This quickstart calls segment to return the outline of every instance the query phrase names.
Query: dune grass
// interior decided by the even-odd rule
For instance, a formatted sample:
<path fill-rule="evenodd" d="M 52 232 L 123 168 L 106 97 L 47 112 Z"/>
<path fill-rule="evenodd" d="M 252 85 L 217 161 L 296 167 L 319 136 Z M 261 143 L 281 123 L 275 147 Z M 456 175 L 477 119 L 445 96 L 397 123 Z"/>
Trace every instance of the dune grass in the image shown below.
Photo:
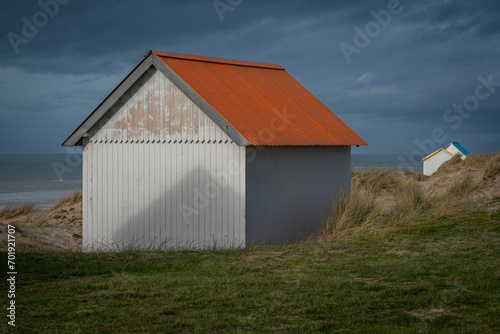
<path fill-rule="evenodd" d="M 440 166 L 436 174 L 438 176 L 448 172 L 453 169 L 461 169 L 465 170 L 470 169 L 480 169 L 483 171 L 482 176 L 483 179 L 488 179 L 494 177 L 500 173 L 500 153 L 494 153 L 490 154 L 486 154 L 470 155 L 465 159 L 461 161 L 461 155 L 456 155 L 451 159 Z"/>
<path fill-rule="evenodd" d="M 323 217 L 323 226 L 322 235 L 337 239 L 341 237 L 347 233 L 352 232 L 355 228 L 359 232 L 364 231 L 364 228 L 373 225 L 375 221 L 379 218 L 379 213 L 375 199 L 369 191 L 357 186 L 352 189 L 351 193 L 341 192 L 338 196 L 333 206 L 329 215 Z"/>
<path fill-rule="evenodd" d="M 452 166 L 461 165 L 463 160 L 462 159 L 462 154 L 455 154 L 451 159 L 447 161 L 445 166 Z"/>
<path fill-rule="evenodd" d="M 392 229 L 393 225 L 407 221 L 416 221 L 429 218 L 434 218 L 438 219 L 443 216 L 456 214 L 470 209 L 474 204 L 470 199 L 470 195 L 476 190 L 488 185 L 488 181 L 500 176 L 500 152 L 491 154 L 470 155 L 464 161 L 459 154 L 443 164 L 436 173 L 429 178 L 419 173 L 373 170 L 366 172 L 356 171 L 352 173 L 352 194 L 341 193 L 332 204 L 329 213 L 323 217 L 324 228 L 321 233 L 321 238 L 336 239 L 349 234 L 353 235 L 363 233 L 367 231 L 382 233 Z M 382 211 L 383 201 L 390 199 L 395 203 L 388 209 Z M 423 181 L 440 181 L 433 187 L 422 188 Z M 440 195 L 435 195 L 436 187 L 444 187 L 445 192 Z M 472 168 L 480 171 L 479 179 L 471 174 Z M 452 179 L 447 178 L 450 173 L 455 173 Z"/>
<path fill-rule="evenodd" d="M 497 261 L 500 256 L 500 211 L 493 212 L 470 212 L 466 215 L 394 225 L 391 233 L 379 238 L 372 235 L 346 236 L 337 242 L 313 241 L 281 247 L 259 247 L 242 250 L 220 251 L 85 253 L 22 252 L 18 253 L 17 327 L 8 332 L 32 333 L 201 333 L 284 332 L 288 333 L 337 332 L 379 333 L 383 332 L 410 333 L 432 332 L 451 333 L 471 332 L 494 333 L 500 326 L 500 268 Z M 1 294 L 1 304 L 6 305 L 6 294 Z M 7 282 L 3 279 L 1 289 L 6 292 Z M 0 327 L 6 332 L 6 321 L 2 321 Z"/>
<path fill-rule="evenodd" d="M 495 159 L 496 157 L 500 157 L 500 153 L 494 153 L 490 154 L 487 154 L 469 155 L 466 159 L 462 161 L 464 167 L 469 168 L 481 168 L 481 169 L 485 167 L 487 163 L 491 158 Z"/>
<path fill-rule="evenodd" d="M 439 207 L 441 200 L 423 192 L 420 185 L 412 178 L 405 180 L 395 181 L 394 185 L 389 191 L 395 203 L 392 209 L 386 213 L 382 213 L 381 202 L 370 191 L 365 188 L 366 184 L 355 184 L 352 189 L 350 194 L 343 192 L 335 199 L 331 207 L 329 214 L 323 217 L 323 228 L 320 237 L 328 239 L 337 239 L 348 234 L 353 235 L 358 235 L 370 231 L 374 232 L 376 231 L 381 232 L 385 229 L 391 230 L 394 224 L 426 217 L 433 209 Z"/>
<path fill-rule="evenodd" d="M 23 204 L 15 206 L 16 205 L 9 205 L 0 210 L 0 219 L 8 220 L 16 217 L 24 215 L 28 215 L 38 211 L 40 210 L 36 208 L 34 203 L 23 203 Z"/>
<path fill-rule="evenodd" d="M 51 209 L 52 210 L 56 210 L 64 206 L 78 204 L 82 202 L 82 193 L 76 190 L 62 198 L 57 202 L 55 203 Z"/>
<path fill-rule="evenodd" d="M 470 173 L 466 172 L 449 187 L 446 196 L 452 198 L 464 198 L 470 194 L 474 190 L 478 187 L 478 185 Z"/>
<path fill-rule="evenodd" d="M 500 154 L 496 155 L 491 155 L 485 164 L 484 170 L 482 175 L 483 179 L 487 179 L 492 178 L 497 175 L 500 174 Z"/>
<path fill-rule="evenodd" d="M 76 190 L 71 193 L 63 197 L 48 210 L 38 208 L 32 203 L 26 203 L 18 205 L 10 205 L 0 210 L 0 223 L 8 222 L 13 225 L 20 228 L 27 227 L 41 227 L 49 221 L 62 221 L 62 218 L 68 218 L 63 214 L 68 214 L 68 211 L 62 209 L 69 207 L 82 206 L 82 193 Z"/>
<path fill-rule="evenodd" d="M 387 170 L 377 169 L 373 169 L 368 171 L 364 172 L 355 171 L 351 173 L 353 178 L 355 178 L 360 188 L 368 191 L 373 194 L 385 190 L 389 191 L 395 187 L 398 182 L 395 176 L 393 171 Z"/>
<path fill-rule="evenodd" d="M 425 215 L 425 214 L 429 208 L 436 204 L 432 199 L 430 195 L 423 192 L 420 185 L 414 180 L 402 181 L 397 187 L 396 194 L 396 207 L 394 211 L 394 214 L 398 221 L 416 218 Z"/>

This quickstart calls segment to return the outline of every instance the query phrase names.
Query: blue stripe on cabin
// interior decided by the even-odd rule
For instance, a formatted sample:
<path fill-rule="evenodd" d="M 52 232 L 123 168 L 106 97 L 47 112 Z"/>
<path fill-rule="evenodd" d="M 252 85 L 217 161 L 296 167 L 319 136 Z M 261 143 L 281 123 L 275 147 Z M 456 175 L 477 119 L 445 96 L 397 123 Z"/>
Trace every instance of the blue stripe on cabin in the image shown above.
<path fill-rule="evenodd" d="M 469 155 L 470 154 L 469 151 L 466 150 L 460 143 L 456 142 L 452 142 L 453 145 L 465 156 Z"/>

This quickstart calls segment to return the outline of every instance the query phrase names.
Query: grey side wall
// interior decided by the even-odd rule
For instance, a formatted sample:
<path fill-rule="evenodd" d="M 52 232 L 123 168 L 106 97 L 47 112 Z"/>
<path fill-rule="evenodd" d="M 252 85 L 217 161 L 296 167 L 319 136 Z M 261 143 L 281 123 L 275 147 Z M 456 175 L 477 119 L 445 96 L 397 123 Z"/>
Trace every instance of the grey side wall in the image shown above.
<path fill-rule="evenodd" d="M 246 245 L 267 244 L 281 244 L 295 242 L 305 238 L 317 232 L 321 227 L 321 212 L 327 213 L 332 203 L 333 198 L 337 195 L 340 189 L 349 191 L 351 183 L 350 170 L 351 146 L 341 146 L 339 147 L 271 147 L 261 148 L 247 147 L 246 184 Z"/>

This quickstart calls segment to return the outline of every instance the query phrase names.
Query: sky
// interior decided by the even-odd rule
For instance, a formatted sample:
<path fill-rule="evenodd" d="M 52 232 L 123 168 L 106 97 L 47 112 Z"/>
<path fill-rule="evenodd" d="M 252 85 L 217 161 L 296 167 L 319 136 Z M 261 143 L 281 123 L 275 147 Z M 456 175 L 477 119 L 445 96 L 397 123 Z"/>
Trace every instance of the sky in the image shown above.
<path fill-rule="evenodd" d="M 315 96 L 369 143 L 368 147 L 353 148 L 353 153 L 382 154 L 402 154 L 408 160 L 416 160 L 455 139 L 473 153 L 500 151 L 500 2 L 496 0 L 373 1 L 287 0 L 215 0 L 152 1 L 5 0 L 0 11 L 0 153 L 38 153 L 67 152 L 60 145 L 151 49 L 155 50 L 241 60 L 280 64 Z"/>

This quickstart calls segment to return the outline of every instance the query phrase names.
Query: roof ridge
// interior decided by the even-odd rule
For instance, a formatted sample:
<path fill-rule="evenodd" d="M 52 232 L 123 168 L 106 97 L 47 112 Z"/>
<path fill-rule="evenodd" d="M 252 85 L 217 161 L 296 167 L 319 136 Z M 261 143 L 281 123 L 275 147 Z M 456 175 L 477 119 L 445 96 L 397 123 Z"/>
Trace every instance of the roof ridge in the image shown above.
<path fill-rule="evenodd" d="M 254 62 L 237 60 L 209 57 L 192 55 L 175 53 L 159 51 L 151 50 L 150 53 L 152 53 L 159 57 L 175 58 L 179 59 L 192 60 L 206 62 L 224 64 L 252 67 L 272 69 L 279 70 L 285 70 L 283 67 L 277 64 L 273 64 Z"/>

